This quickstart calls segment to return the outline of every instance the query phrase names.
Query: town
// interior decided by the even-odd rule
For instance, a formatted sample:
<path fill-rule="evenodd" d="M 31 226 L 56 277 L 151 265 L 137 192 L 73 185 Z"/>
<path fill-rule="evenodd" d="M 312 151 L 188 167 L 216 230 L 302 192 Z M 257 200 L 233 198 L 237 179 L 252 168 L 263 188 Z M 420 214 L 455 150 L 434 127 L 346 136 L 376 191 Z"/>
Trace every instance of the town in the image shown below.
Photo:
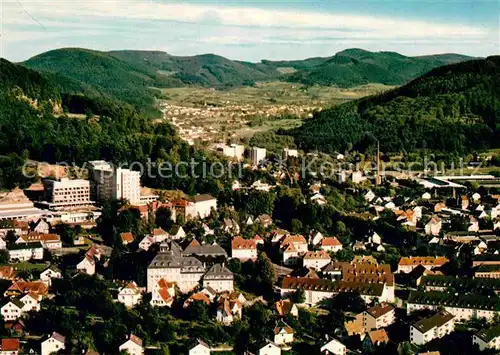
<path fill-rule="evenodd" d="M 244 321 L 252 324 L 262 317 L 268 319 L 256 337 L 259 341 L 233 343 L 225 336 L 211 334 L 186 341 L 178 339 L 177 347 L 170 346 L 171 353 L 204 354 L 243 351 L 269 355 L 301 352 L 307 349 L 326 354 L 369 353 L 437 354 L 451 346 L 459 346 L 474 352 L 495 353 L 500 350 L 500 300 L 498 296 L 500 272 L 500 195 L 491 187 L 496 178 L 489 175 L 414 177 L 398 178 L 378 170 L 372 176 L 360 171 L 339 171 L 334 178 L 313 174 L 302 180 L 297 173 L 290 182 L 284 171 L 293 169 L 302 153 L 293 149 L 283 149 L 281 166 L 269 165 L 267 152 L 262 148 L 220 144 L 215 151 L 224 158 L 242 162 L 247 173 L 262 178 L 257 180 L 234 181 L 229 192 L 216 197 L 208 194 L 168 198 L 163 193 L 143 195 L 140 172 L 116 167 L 105 161 L 88 162 L 88 179 L 46 178 L 24 190 L 17 188 L 2 195 L 0 201 L 0 238 L 3 264 L 0 268 L 3 290 L 3 304 L 0 311 L 11 338 L 2 338 L 2 354 L 39 353 L 43 355 L 74 350 L 76 345 L 56 325 L 40 337 L 27 334 L 26 324 L 68 295 L 67 282 L 98 287 L 126 312 L 147 307 L 164 309 L 170 317 L 211 323 L 230 333 Z M 96 354 L 96 349 L 133 354 L 153 353 L 166 345 L 131 329 L 121 343 L 89 344 L 85 354 Z M 313 333 L 309 323 L 314 317 L 321 330 Z M 87 295 L 79 302 L 100 302 Z M 333 158 L 343 160 L 350 157 L 338 154 Z"/>

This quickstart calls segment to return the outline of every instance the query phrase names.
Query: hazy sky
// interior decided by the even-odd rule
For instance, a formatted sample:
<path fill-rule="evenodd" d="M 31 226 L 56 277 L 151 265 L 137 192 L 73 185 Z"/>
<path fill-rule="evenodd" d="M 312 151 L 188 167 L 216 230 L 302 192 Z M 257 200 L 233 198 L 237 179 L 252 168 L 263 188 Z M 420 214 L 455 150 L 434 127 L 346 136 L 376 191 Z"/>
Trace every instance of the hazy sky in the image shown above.
<path fill-rule="evenodd" d="M 354 47 L 377 51 L 395 51 L 408 55 L 415 55 L 452 52 L 478 56 L 500 54 L 500 0 L 363 0 L 322 0 L 249 0 L 233 1 L 101 0 L 0 0 L 0 56 L 15 61 L 20 61 L 47 50 L 63 47 L 82 47 L 101 50 L 122 49 L 137 49 L 160 50 L 176 55 L 189 55 L 205 53 L 215 53 L 233 59 L 256 61 L 263 59 L 298 59 L 317 56 L 329 56 L 340 50 Z"/>

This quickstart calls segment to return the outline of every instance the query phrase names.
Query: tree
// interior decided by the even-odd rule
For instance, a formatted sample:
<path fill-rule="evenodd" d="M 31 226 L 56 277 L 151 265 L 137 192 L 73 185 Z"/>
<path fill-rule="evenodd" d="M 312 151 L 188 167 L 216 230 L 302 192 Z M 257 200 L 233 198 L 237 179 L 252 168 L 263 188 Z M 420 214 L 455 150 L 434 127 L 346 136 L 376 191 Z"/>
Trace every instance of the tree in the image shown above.
<path fill-rule="evenodd" d="M 161 207 L 156 211 L 155 222 L 156 226 L 168 231 L 169 230 L 170 230 L 173 224 L 172 218 L 172 214 L 171 210 L 165 207 Z"/>
<path fill-rule="evenodd" d="M 293 293 L 290 299 L 293 303 L 298 303 L 296 304 L 304 303 L 305 301 L 305 293 L 303 289 L 301 288 L 299 288 Z"/>
<path fill-rule="evenodd" d="M 303 227 L 302 222 L 298 219 L 292 219 L 291 222 L 291 232 L 295 234 L 297 234 L 301 232 Z"/>

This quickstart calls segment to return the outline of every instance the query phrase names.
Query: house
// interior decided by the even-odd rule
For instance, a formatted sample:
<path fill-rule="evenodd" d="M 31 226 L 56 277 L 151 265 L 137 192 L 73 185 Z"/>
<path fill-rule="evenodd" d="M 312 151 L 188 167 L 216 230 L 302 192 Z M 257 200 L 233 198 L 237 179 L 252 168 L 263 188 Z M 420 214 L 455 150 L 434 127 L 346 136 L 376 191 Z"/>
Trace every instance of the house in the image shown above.
<path fill-rule="evenodd" d="M 29 261 L 30 259 L 39 260 L 43 260 L 43 245 L 39 242 L 35 242 L 33 243 L 23 243 L 11 245 L 8 251 L 10 260 Z"/>
<path fill-rule="evenodd" d="M 172 241 L 160 244 L 160 252 L 154 258 L 149 265 L 147 271 L 147 292 L 152 292 L 157 283 L 161 279 L 165 279 L 176 284 L 181 292 L 186 293 L 199 285 L 199 283 L 206 271 L 205 266 L 201 261 L 194 257 L 182 255 L 182 250 L 179 245 Z"/>
<path fill-rule="evenodd" d="M 234 276 L 232 272 L 222 264 L 214 264 L 206 273 L 203 278 L 203 287 L 210 287 L 217 292 L 230 291 L 234 291 Z"/>
<path fill-rule="evenodd" d="M 362 336 L 365 332 L 364 323 L 364 312 L 355 315 L 355 316 L 348 320 L 344 322 L 344 327 L 346 331 L 348 336 L 358 335 Z"/>
<path fill-rule="evenodd" d="M 195 214 L 194 216 L 187 214 L 186 217 L 194 217 L 192 218 L 198 217 L 202 219 L 209 217 L 212 211 L 212 210 L 217 211 L 217 199 L 209 194 L 203 194 L 201 195 L 197 195 L 193 197 L 195 208 Z"/>
<path fill-rule="evenodd" d="M 431 195 L 429 192 L 424 192 L 426 193 L 422 194 L 421 198 L 424 200 L 430 200 L 432 196 Z"/>
<path fill-rule="evenodd" d="M 331 258 L 325 250 L 321 250 L 316 252 L 314 251 L 309 251 L 304 255 L 303 262 L 303 266 L 307 268 L 312 268 L 318 271 L 322 269 L 331 262 Z"/>
<path fill-rule="evenodd" d="M 36 232 L 32 232 L 28 234 L 20 236 L 15 243 L 18 244 L 23 244 L 39 242 L 41 243 L 43 248 L 51 250 L 58 249 L 62 248 L 62 242 L 60 236 L 56 234 L 43 234 Z"/>
<path fill-rule="evenodd" d="M 340 242 L 336 237 L 324 237 L 321 241 L 320 248 L 325 251 L 330 251 L 334 253 L 338 252 L 338 251 L 342 250 L 343 246 Z"/>
<path fill-rule="evenodd" d="M 347 354 L 347 350 L 346 346 L 336 339 L 332 338 L 332 339 L 322 346 L 320 350 L 322 355 L 345 355 Z"/>
<path fill-rule="evenodd" d="M 415 257 L 409 256 L 411 257 L 402 257 L 399 262 L 398 266 L 397 273 L 408 273 L 418 266 L 421 265 L 425 267 L 425 269 L 429 270 L 440 267 L 449 262 L 448 258 L 442 257 Z"/>
<path fill-rule="evenodd" d="M 473 201 L 476 202 L 480 201 L 481 200 L 481 196 L 480 194 L 476 192 L 476 194 L 475 192 L 472 196 Z"/>
<path fill-rule="evenodd" d="M 23 303 L 22 313 L 23 312 L 36 311 L 40 311 L 40 306 L 41 296 L 38 295 L 33 293 L 28 293 L 18 299 Z"/>
<path fill-rule="evenodd" d="M 183 239 L 186 235 L 186 234 L 182 226 L 177 225 L 173 225 L 170 231 L 170 238 L 173 240 L 179 240 Z"/>
<path fill-rule="evenodd" d="M 310 201 L 313 203 L 315 203 L 320 206 L 324 205 L 328 203 L 327 199 L 320 193 L 317 193 L 310 197 Z"/>
<path fill-rule="evenodd" d="M 20 340 L 11 338 L 11 339 L 1 339 L 0 355 L 18 355 L 20 348 Z"/>
<path fill-rule="evenodd" d="M 132 281 L 128 284 L 120 289 L 118 295 L 118 301 L 123 304 L 128 308 L 132 308 L 139 303 L 142 297 L 142 293 L 136 283 Z"/>
<path fill-rule="evenodd" d="M 219 301 L 217 308 L 216 315 L 216 320 L 221 323 L 225 325 L 230 325 L 235 318 L 242 318 L 242 305 L 239 300 L 230 299 L 223 297 Z"/>
<path fill-rule="evenodd" d="M 60 334 L 56 332 L 53 332 L 49 337 L 48 339 L 44 340 L 41 344 L 41 355 L 50 355 L 58 352 L 65 349 L 65 337 Z"/>
<path fill-rule="evenodd" d="M 277 345 L 284 345 L 292 343 L 294 340 L 294 331 L 290 326 L 283 322 L 282 321 L 279 325 L 274 328 L 274 343 Z"/>
<path fill-rule="evenodd" d="M 150 250 L 149 249 L 155 242 L 154 238 L 148 235 L 149 236 L 145 236 L 140 242 L 138 246 L 140 250 L 141 249 L 146 251 Z"/>
<path fill-rule="evenodd" d="M 89 275 L 94 275 L 95 273 L 95 269 L 96 265 L 95 260 L 86 254 L 82 260 L 76 265 L 76 269 L 80 272 Z"/>
<path fill-rule="evenodd" d="M 258 351 L 258 355 L 281 355 L 281 349 L 278 345 L 274 343 L 269 340 L 266 340 L 266 344 L 260 347 Z"/>
<path fill-rule="evenodd" d="M 373 244 L 378 245 L 382 244 L 382 239 L 378 233 L 374 232 L 373 233 L 368 239 L 368 242 Z"/>
<path fill-rule="evenodd" d="M 384 329 L 381 329 L 377 330 L 369 331 L 363 340 L 362 346 L 366 353 L 367 352 L 373 352 L 377 347 L 387 343 L 389 342 L 389 338 L 385 330 Z"/>
<path fill-rule="evenodd" d="M 23 312 L 23 307 L 25 306 L 24 303 L 19 300 L 15 298 L 14 298 L 6 302 L 0 309 L 0 312 L 2 316 L 5 321 L 12 321 L 16 320 L 22 316 Z"/>
<path fill-rule="evenodd" d="M 442 202 L 439 202 L 434 205 L 434 212 L 437 213 L 441 212 L 444 209 L 446 209 L 446 203 Z"/>
<path fill-rule="evenodd" d="M 206 343 L 199 339 L 197 339 L 195 344 L 190 347 L 189 350 L 188 355 L 210 355 L 211 351 L 209 346 Z"/>
<path fill-rule="evenodd" d="M 295 246 L 299 253 L 305 253 L 308 251 L 308 247 L 306 239 L 301 235 L 288 235 L 282 240 L 281 245 L 282 248 L 285 248 L 291 245 Z"/>
<path fill-rule="evenodd" d="M 264 239 L 260 236 L 261 235 L 256 234 L 253 239 L 254 239 L 257 245 L 264 245 L 265 243 Z"/>
<path fill-rule="evenodd" d="M 55 278 L 60 279 L 62 278 L 62 274 L 60 270 L 54 265 L 52 265 L 40 273 L 40 280 L 41 280 L 45 282 L 50 286 L 51 284 L 51 280 Z"/>
<path fill-rule="evenodd" d="M 315 246 L 317 246 L 320 244 L 324 237 L 322 233 L 318 231 L 313 235 L 311 232 L 309 238 L 309 242 Z"/>
<path fill-rule="evenodd" d="M 474 216 L 470 216 L 468 230 L 470 232 L 478 232 L 480 229 L 479 222 Z"/>
<path fill-rule="evenodd" d="M 418 345 L 423 345 L 434 339 L 440 338 L 454 331 L 455 325 L 455 317 L 450 313 L 445 311 L 441 311 L 430 317 L 425 318 L 417 322 L 410 326 L 410 341 Z"/>
<path fill-rule="evenodd" d="M 15 269 L 11 266 L 0 266 L 0 279 L 7 280 L 13 280 L 17 277 L 17 273 Z"/>
<path fill-rule="evenodd" d="M 473 335 L 473 344 L 477 346 L 481 352 L 487 349 L 493 349 L 500 350 L 500 324 L 492 327 L 480 330 L 480 331 Z"/>
<path fill-rule="evenodd" d="M 292 244 L 289 244 L 283 252 L 283 263 L 288 266 L 294 265 L 298 263 L 300 259 L 300 255 L 296 247 Z"/>
<path fill-rule="evenodd" d="M 161 228 L 156 228 L 152 230 L 151 234 L 148 235 L 153 238 L 153 243 L 160 243 L 162 242 L 169 237 L 169 233 L 168 233 Z"/>
<path fill-rule="evenodd" d="M 123 245 L 127 245 L 133 242 L 135 239 L 132 233 L 130 232 L 125 232 L 120 234 L 120 237 Z"/>
<path fill-rule="evenodd" d="M 209 297 L 203 292 L 193 293 L 185 302 L 184 301 L 183 308 L 188 308 L 192 302 L 200 302 L 204 303 L 209 306 L 211 303 L 211 301 Z"/>
<path fill-rule="evenodd" d="M 425 226 L 425 233 L 429 235 L 439 235 L 440 232 L 442 228 L 442 220 L 437 215 L 433 215 L 430 220 Z"/>
<path fill-rule="evenodd" d="M 370 331 L 376 329 L 384 328 L 394 323 L 396 319 L 395 318 L 395 310 L 393 306 L 389 304 L 383 303 L 369 308 L 363 314 L 363 322 L 365 330 Z"/>
<path fill-rule="evenodd" d="M 298 317 L 298 309 L 296 305 L 291 301 L 289 299 L 286 299 L 278 301 L 275 304 L 276 309 L 278 313 L 281 317 L 284 317 L 289 314 L 295 317 Z"/>
<path fill-rule="evenodd" d="M 271 216 L 270 216 L 267 214 L 262 214 L 256 218 L 255 222 L 260 224 L 265 228 L 266 228 L 271 225 L 272 225 L 273 222 Z"/>
<path fill-rule="evenodd" d="M 27 293 L 32 293 L 37 295 L 43 297 L 47 296 L 48 292 L 48 287 L 46 283 L 42 281 L 26 281 L 22 279 L 18 279 L 13 282 L 4 293 L 4 297 L 18 297 L 23 295 Z"/>
<path fill-rule="evenodd" d="M 35 232 L 43 234 L 48 234 L 50 231 L 50 225 L 43 219 L 39 219 L 34 225 L 32 229 L 33 232 Z"/>
<path fill-rule="evenodd" d="M 119 350 L 120 352 L 125 351 L 127 351 L 127 354 L 132 355 L 140 355 L 144 354 L 143 342 L 142 339 L 132 334 L 131 333 L 129 337 L 128 338 L 124 343 L 119 346 Z"/>
<path fill-rule="evenodd" d="M 233 219 L 231 219 L 225 218 L 223 221 L 223 225 L 222 227 L 224 232 L 229 233 L 233 233 L 237 234 L 240 232 L 240 228 L 237 222 Z"/>
<path fill-rule="evenodd" d="M 256 243 L 254 239 L 245 239 L 239 236 L 232 239 L 232 258 L 236 258 L 242 260 L 253 260 L 257 259 L 257 247 Z"/>
<path fill-rule="evenodd" d="M 371 190 L 368 190 L 363 196 L 366 202 L 370 202 L 374 200 L 376 197 L 375 193 Z"/>
<path fill-rule="evenodd" d="M 166 281 L 165 279 L 160 279 L 157 283 L 152 291 L 152 297 L 150 303 L 153 306 L 164 307 L 166 306 L 170 308 L 174 300 L 175 294 L 176 296 L 175 289 L 175 283 Z"/>
<path fill-rule="evenodd" d="M 0 237 L 0 250 L 6 250 L 7 248 L 7 244 L 5 240 L 4 241 L 3 237 Z"/>

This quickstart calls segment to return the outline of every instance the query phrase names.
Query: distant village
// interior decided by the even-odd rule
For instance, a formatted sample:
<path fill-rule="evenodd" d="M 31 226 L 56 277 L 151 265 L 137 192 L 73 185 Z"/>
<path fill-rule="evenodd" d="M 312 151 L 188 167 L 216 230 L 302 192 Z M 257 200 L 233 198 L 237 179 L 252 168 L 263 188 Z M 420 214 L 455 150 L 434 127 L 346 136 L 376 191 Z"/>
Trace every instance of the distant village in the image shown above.
<path fill-rule="evenodd" d="M 119 244 L 131 254 L 153 253 L 146 270 L 145 281 L 122 279 L 114 300 L 130 310 L 146 301 L 153 307 L 173 308 L 182 299 L 181 309 L 185 311 L 199 303 L 210 307 L 212 321 L 227 327 L 244 318 L 246 310 L 259 302 L 265 304 L 280 320 L 262 344 L 255 344 L 254 354 L 274 355 L 291 353 L 298 336 L 295 326 L 304 311 L 324 312 L 324 303 L 344 297 L 363 305 L 354 311 L 342 310 L 346 321 L 331 334 L 323 334 L 316 340 L 321 354 L 376 353 L 391 344 L 401 350 L 404 343 L 408 354 L 439 354 L 440 343 L 460 331 L 474 329 L 471 335 L 463 335 L 473 351 L 500 352 L 500 246 L 500 195 L 488 192 L 486 188 L 469 189 L 467 181 L 495 181 L 490 175 L 398 178 L 388 175 L 365 176 L 362 171 L 340 171 L 333 182 L 322 181 L 318 175 L 303 190 L 305 204 L 322 208 L 333 204 L 328 184 L 334 184 L 345 195 L 357 201 L 359 211 L 346 213 L 346 218 L 359 218 L 380 227 L 357 232 L 348 239 L 343 235 L 328 235 L 317 230 L 300 233 L 282 229 L 272 213 L 227 218 L 221 212 L 235 207 L 221 204 L 217 197 L 207 194 L 168 200 L 153 194 L 142 194 L 139 172 L 116 168 L 104 161 L 91 161 L 89 165 L 89 179 L 45 179 L 25 190 L 15 189 L 0 196 L 0 247 L 8 257 L 0 268 L 0 279 L 6 281 L 0 315 L 13 336 L 2 339 L 0 354 L 64 354 L 70 343 L 66 336 L 50 328 L 43 338 L 28 341 L 24 333 L 24 318 L 40 310 L 45 299 L 50 299 L 54 281 L 81 274 L 96 277 L 104 270 L 117 245 L 106 244 L 96 231 L 104 212 L 101 205 L 106 201 L 126 201 L 119 211 L 134 210 L 152 228 L 141 236 L 131 230 L 119 232 Z M 238 287 L 237 279 L 242 277 L 230 269 L 235 262 L 256 263 L 264 257 L 270 260 L 274 269 L 273 294 L 258 297 Z M 245 146 L 220 144 L 213 148 L 225 157 L 247 162 L 250 169 L 269 169 L 263 166 L 267 153 L 264 148 L 251 147 L 245 156 Z M 254 181 L 246 185 L 236 179 L 231 186 L 232 192 L 272 194 L 282 183 L 276 173 L 277 183 Z M 153 348 L 136 334 L 130 333 L 123 343 L 116 345 L 116 353 L 146 354 Z M 189 354 L 207 354 L 232 350 L 232 344 L 211 344 L 205 339 L 196 339 L 188 350 Z M 154 224 L 160 210 L 169 212 L 172 223 L 167 230 Z M 423 246 L 407 245 L 388 235 L 417 235 Z M 72 240 L 65 239 L 56 232 L 61 225 L 79 230 Z M 26 266 L 42 265 L 36 278 L 26 278 Z M 283 149 L 283 161 L 300 155 L 296 149 Z M 56 261 L 73 254 L 75 262 L 69 266 Z M 395 262 L 390 262 L 388 255 L 396 255 Z M 256 227 L 257 233 L 242 233 Z M 97 354 L 90 347 L 85 354 Z M 471 322 L 482 326 L 473 328 Z"/>

